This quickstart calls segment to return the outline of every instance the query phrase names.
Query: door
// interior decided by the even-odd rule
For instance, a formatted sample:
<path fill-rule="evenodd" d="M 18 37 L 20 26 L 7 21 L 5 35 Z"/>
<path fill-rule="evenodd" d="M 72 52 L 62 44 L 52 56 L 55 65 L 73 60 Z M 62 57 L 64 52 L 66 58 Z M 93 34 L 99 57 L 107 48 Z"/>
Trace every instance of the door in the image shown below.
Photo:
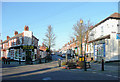
<path fill-rule="evenodd" d="M 31 51 L 27 50 L 26 53 L 26 60 L 27 62 L 31 61 Z"/>

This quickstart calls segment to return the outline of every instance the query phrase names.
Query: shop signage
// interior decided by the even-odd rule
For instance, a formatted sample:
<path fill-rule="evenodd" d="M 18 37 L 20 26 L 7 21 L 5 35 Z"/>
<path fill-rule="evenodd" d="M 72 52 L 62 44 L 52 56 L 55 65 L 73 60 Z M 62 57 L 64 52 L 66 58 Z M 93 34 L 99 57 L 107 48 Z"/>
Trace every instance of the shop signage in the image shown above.
<path fill-rule="evenodd" d="M 116 34 L 116 39 L 120 39 L 120 34 Z"/>
<path fill-rule="evenodd" d="M 27 45 L 23 46 L 23 49 L 34 49 L 34 46 L 30 46 Z"/>

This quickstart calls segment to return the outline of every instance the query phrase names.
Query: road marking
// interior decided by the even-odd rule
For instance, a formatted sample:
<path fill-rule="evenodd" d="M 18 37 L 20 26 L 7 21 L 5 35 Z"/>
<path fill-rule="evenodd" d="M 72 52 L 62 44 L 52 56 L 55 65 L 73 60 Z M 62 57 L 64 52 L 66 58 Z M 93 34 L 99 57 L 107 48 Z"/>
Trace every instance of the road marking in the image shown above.
<path fill-rule="evenodd" d="M 117 76 L 112 76 L 118 78 L 120 77 Z"/>
<path fill-rule="evenodd" d="M 95 73 L 97 72 L 93 72 L 91 73 Z"/>
<path fill-rule="evenodd" d="M 105 74 L 108 76 L 112 76 L 113 75 Z"/>
<path fill-rule="evenodd" d="M 53 80 L 49 77 L 46 77 L 41 80 Z"/>

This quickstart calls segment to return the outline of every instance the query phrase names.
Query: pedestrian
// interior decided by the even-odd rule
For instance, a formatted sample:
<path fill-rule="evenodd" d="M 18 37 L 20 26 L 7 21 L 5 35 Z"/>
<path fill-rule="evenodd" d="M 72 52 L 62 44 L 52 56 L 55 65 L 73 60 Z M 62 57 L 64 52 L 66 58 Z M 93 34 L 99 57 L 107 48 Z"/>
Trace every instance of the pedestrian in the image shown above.
<path fill-rule="evenodd" d="M 3 57 L 2 60 L 4 63 L 5 65 L 5 57 Z"/>
<path fill-rule="evenodd" d="M 39 62 L 41 65 L 41 58 L 39 58 Z"/>
<path fill-rule="evenodd" d="M 8 59 L 6 57 L 5 61 L 6 65 L 8 63 Z"/>

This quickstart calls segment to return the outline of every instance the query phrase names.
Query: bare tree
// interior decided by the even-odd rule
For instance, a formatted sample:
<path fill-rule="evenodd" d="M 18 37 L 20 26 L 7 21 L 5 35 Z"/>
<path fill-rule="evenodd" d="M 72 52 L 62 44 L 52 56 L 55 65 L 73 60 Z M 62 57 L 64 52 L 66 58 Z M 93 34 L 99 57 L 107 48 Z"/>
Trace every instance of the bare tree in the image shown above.
<path fill-rule="evenodd" d="M 55 39 L 56 37 L 54 33 L 53 32 L 53 27 L 52 29 L 51 25 L 49 25 L 47 31 L 46 35 L 45 33 L 46 39 L 45 37 L 44 41 L 49 50 L 50 55 L 51 55 L 51 51 L 50 53 L 51 47 L 53 47 L 55 44 Z"/>
<path fill-rule="evenodd" d="M 78 45 L 80 49 L 81 53 L 80 51 L 80 55 L 82 55 L 82 40 L 88 30 L 88 29 L 91 25 L 90 20 L 87 21 L 87 23 L 83 22 L 83 20 L 81 18 L 80 21 L 77 21 L 77 24 L 73 25 L 74 35 L 75 35 L 77 40 L 79 43 L 79 45 Z"/>

